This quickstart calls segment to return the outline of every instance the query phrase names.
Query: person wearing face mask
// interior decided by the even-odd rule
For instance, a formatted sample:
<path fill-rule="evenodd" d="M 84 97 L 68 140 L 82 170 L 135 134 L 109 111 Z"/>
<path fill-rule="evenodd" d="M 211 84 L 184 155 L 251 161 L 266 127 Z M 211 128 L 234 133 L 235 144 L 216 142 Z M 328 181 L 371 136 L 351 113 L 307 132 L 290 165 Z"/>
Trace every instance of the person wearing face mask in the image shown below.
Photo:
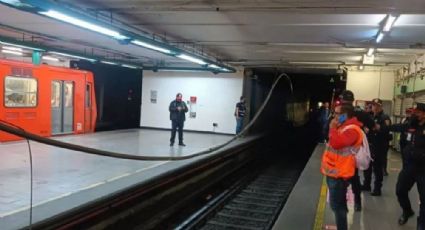
<path fill-rule="evenodd" d="M 240 102 L 236 104 L 235 115 L 234 113 L 236 120 L 236 134 L 238 134 L 242 131 L 243 123 L 246 111 L 245 100 L 245 99 L 242 95 L 240 98 Z"/>
<path fill-rule="evenodd" d="M 417 187 L 420 199 L 420 207 L 419 216 L 417 220 L 417 230 L 424 230 L 425 218 L 425 104 L 421 103 L 417 103 L 417 107 L 412 112 L 409 122 L 390 126 L 390 131 L 405 133 L 405 146 L 402 150 L 402 168 L 399 174 L 396 187 L 396 194 L 400 205 L 403 210 L 403 212 L 398 221 L 400 225 L 404 225 L 408 220 L 408 219 L 414 215 L 414 211 L 412 209 L 408 194 L 415 183 L 417 183 Z"/>
<path fill-rule="evenodd" d="M 358 121 L 356 117 L 354 117 L 354 107 L 348 103 L 344 103 L 339 106 L 335 107 L 335 117 L 331 121 L 329 127 L 329 141 L 322 157 L 321 172 L 325 175 L 329 191 L 329 195 L 330 205 L 334 213 L 337 227 L 338 230 L 345 230 L 348 228 L 347 219 L 347 213 L 348 211 L 346 198 L 347 188 L 349 184 L 349 180 L 355 175 L 356 165 L 356 160 L 352 150 L 362 145 L 363 141 L 363 133 L 361 129 L 362 123 Z"/>
<path fill-rule="evenodd" d="M 185 119 L 185 113 L 188 112 L 188 108 L 186 104 L 182 99 L 182 95 L 183 94 L 179 93 L 176 95 L 176 99 L 171 102 L 169 106 L 170 118 L 172 122 L 172 126 L 170 142 L 170 146 L 173 146 L 175 141 L 176 131 L 178 130 L 179 147 L 180 146 L 186 146 L 183 142 L 183 130 Z"/>

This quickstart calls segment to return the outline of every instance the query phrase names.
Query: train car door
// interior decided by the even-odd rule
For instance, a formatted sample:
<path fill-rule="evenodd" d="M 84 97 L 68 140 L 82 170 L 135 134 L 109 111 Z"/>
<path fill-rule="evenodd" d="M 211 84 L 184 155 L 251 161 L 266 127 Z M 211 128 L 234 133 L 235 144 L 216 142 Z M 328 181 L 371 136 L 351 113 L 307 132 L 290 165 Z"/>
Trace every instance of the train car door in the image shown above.
<path fill-rule="evenodd" d="M 73 125 L 74 121 L 74 83 L 67 81 L 56 80 L 51 82 L 51 113 L 52 135 L 61 134 L 65 134 L 72 133 L 74 129 Z"/>
<path fill-rule="evenodd" d="M 85 97 L 85 113 L 84 115 L 85 119 L 84 130 L 86 133 L 91 132 L 93 127 L 92 126 L 93 122 L 92 121 L 93 117 L 92 104 L 92 94 L 93 86 L 91 82 L 87 82 L 86 84 Z"/>

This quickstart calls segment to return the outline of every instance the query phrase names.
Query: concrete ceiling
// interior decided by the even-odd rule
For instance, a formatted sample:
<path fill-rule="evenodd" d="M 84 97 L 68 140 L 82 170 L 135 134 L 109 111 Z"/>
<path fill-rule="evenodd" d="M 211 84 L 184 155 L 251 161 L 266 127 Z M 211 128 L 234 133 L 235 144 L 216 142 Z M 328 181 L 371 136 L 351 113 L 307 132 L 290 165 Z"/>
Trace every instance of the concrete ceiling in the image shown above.
<path fill-rule="evenodd" d="M 375 65 L 386 65 L 390 63 L 407 63 L 414 60 L 416 56 L 425 53 L 425 0 L 376 0 L 372 1 L 366 0 L 340 1 L 330 0 L 289 1 L 285 0 L 208 0 L 83 0 L 55 0 L 58 4 L 104 21 L 144 36 L 155 37 L 181 48 L 188 50 L 238 66 L 294 66 L 293 62 L 337 62 L 348 65 L 358 65 L 369 47 L 374 45 L 374 39 L 386 14 L 391 13 L 401 14 L 389 35 L 379 44 L 375 58 Z M 138 62 L 147 65 L 163 64 L 171 66 L 188 64 L 183 61 L 145 49 L 119 44 L 113 39 L 47 18 L 6 7 L 0 5 L 0 23 L 4 25 L 0 32 L 2 36 L 22 37 L 23 30 L 29 37 L 35 36 L 37 41 L 46 45 L 59 46 L 68 49 L 95 53 L 97 55 Z"/>

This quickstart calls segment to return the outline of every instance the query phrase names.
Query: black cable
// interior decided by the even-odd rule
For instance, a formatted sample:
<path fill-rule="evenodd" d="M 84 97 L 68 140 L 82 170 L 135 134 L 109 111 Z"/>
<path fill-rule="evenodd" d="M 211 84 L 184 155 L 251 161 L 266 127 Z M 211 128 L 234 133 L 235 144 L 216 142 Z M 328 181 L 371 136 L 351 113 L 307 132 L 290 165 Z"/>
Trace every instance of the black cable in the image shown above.
<path fill-rule="evenodd" d="M 32 228 L 33 210 L 33 163 L 32 152 L 30 142 L 28 138 L 25 138 L 27 142 L 29 152 L 30 170 L 30 211 L 29 224 L 29 228 L 27 229 L 31 230 Z M 0 122 L 3 123 L 7 124 L 21 130 L 25 133 L 26 131 L 22 128 L 14 124 L 0 119 Z"/>

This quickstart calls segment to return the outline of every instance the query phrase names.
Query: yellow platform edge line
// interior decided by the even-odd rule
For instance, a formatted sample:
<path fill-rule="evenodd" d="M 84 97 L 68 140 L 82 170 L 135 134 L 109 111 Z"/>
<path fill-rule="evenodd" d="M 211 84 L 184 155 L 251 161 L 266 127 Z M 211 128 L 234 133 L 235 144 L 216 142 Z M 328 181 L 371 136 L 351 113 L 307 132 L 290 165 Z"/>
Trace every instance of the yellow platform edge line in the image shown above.
<path fill-rule="evenodd" d="M 314 225 L 313 230 L 322 230 L 323 228 L 324 219 L 326 204 L 327 193 L 326 176 L 323 176 L 322 184 L 320 192 L 320 195 L 318 203 L 317 208 Z"/>

